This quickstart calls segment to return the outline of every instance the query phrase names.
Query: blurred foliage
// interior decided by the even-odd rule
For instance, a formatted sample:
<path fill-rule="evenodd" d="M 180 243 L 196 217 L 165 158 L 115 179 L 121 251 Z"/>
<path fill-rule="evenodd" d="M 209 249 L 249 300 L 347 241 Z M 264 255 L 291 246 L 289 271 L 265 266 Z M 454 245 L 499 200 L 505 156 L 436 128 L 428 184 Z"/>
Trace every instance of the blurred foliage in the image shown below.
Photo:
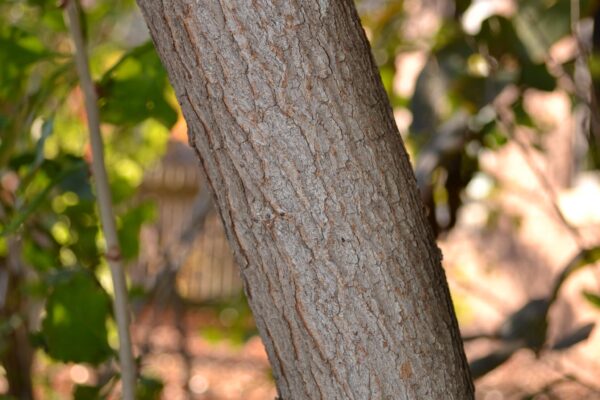
<path fill-rule="evenodd" d="M 597 308 L 600 308 L 600 295 L 588 291 L 584 291 L 583 294 L 586 299 L 591 304 Z"/>
<path fill-rule="evenodd" d="M 163 384 L 159 380 L 142 376 L 139 383 L 136 393 L 136 399 L 143 400 L 157 400 L 161 399 L 160 394 L 163 388 Z"/>
<path fill-rule="evenodd" d="M 214 302 L 205 305 L 207 311 L 215 317 L 211 324 L 201 327 L 200 333 L 204 338 L 210 342 L 217 343 L 221 341 L 227 341 L 232 344 L 240 346 L 244 344 L 250 338 L 257 335 L 258 333 L 250 308 L 245 297 L 240 294 L 238 297 L 224 302 Z"/>
<path fill-rule="evenodd" d="M 109 345 L 114 325 L 108 287 L 102 287 L 109 269 L 102 259 L 103 242 L 89 170 L 90 154 L 82 95 L 77 82 L 70 39 L 67 34 L 62 12 L 55 1 L 37 0 L 24 1 L 4 0 L 0 2 L 0 204 L 0 272 L 8 282 L 9 290 L 0 294 L 5 307 L 1 310 L 0 360 L 5 371 L 27 371 L 30 365 L 16 365 L 8 349 L 16 347 L 15 330 L 25 326 L 31 338 L 30 345 L 40 349 L 57 362 L 75 362 L 112 368 L 117 353 Z M 139 230 L 142 224 L 155 218 L 154 204 L 133 201 L 145 169 L 163 153 L 170 129 L 177 119 L 178 112 L 166 74 L 143 28 L 142 35 L 124 28 L 122 23 L 138 16 L 134 1 L 87 1 L 81 12 L 85 22 L 91 65 L 100 99 L 108 174 L 113 191 L 123 255 L 125 261 L 135 259 L 139 250 Z M 100 387 L 75 386 L 74 398 L 105 398 L 108 393 Z M 145 399 L 157 398 L 161 383 L 141 378 L 139 393 Z M 28 323 L 37 303 L 45 308 L 39 331 Z M 32 377 L 9 377 L 10 394 L 24 393 L 19 386 Z M 5 321 L 23 321 L 18 324 Z"/>
<path fill-rule="evenodd" d="M 524 109 L 523 102 L 525 93 L 532 90 L 552 91 L 558 88 L 561 80 L 573 81 L 575 59 L 571 57 L 560 65 L 551 58 L 551 48 L 559 41 L 571 35 L 571 1 L 517 0 L 512 12 L 493 12 L 481 15 L 481 22 L 472 13 L 468 16 L 481 24 L 466 23 L 467 14 L 475 9 L 484 14 L 486 6 L 466 0 L 457 1 L 445 0 L 424 2 L 402 1 L 378 2 L 363 0 L 358 1 L 385 87 L 395 109 L 408 111 L 412 121 L 404 139 L 414 158 L 416 173 L 435 233 L 440 234 L 452 228 L 456 222 L 457 212 L 463 202 L 463 191 L 479 170 L 478 158 L 482 150 L 499 148 L 509 141 L 513 130 L 522 125 L 542 136 L 544 131 Z M 408 94 L 397 91 L 393 82 L 397 74 L 397 59 L 418 51 L 426 56 L 425 64 L 419 73 L 414 92 Z M 420 21 L 408 10 L 419 6 L 438 11 L 437 28 L 416 37 L 410 33 Z M 584 168 L 598 169 L 600 160 L 596 155 L 600 139 L 600 131 L 587 134 L 588 157 Z M 596 1 L 579 1 L 580 20 L 592 18 L 597 10 Z M 509 125 L 498 109 L 499 96 L 510 92 L 510 99 L 502 101 L 509 111 Z M 574 106 L 581 101 L 576 93 L 563 82 L 561 89 L 570 92 Z M 600 82 L 600 69 L 591 66 L 592 78 L 596 85 Z M 589 64 L 594 66 L 595 54 Z M 598 114 L 597 106 L 591 112 Z M 435 25 L 426 21 L 422 24 Z"/>
<path fill-rule="evenodd" d="M 485 338 L 497 341 L 501 346 L 487 355 L 471 361 L 470 366 L 473 379 L 477 379 L 508 361 L 517 350 L 524 348 L 530 349 L 538 356 L 542 350 L 562 351 L 588 339 L 595 326 L 593 322 L 578 326 L 559 339 L 555 339 L 553 343 L 548 343 L 549 311 L 558 298 L 561 287 L 571 275 L 585 267 L 596 263 L 600 258 L 600 247 L 596 246 L 579 252 L 563 269 L 561 273 L 555 278 L 549 297 L 531 300 L 518 310 L 508 316 L 499 328 L 493 334 L 484 334 Z M 600 303 L 594 303 L 600 299 L 590 292 L 584 292 L 585 298 L 593 304 L 598 307 Z M 477 335 L 469 338 L 462 338 L 466 341 L 482 338 Z"/>

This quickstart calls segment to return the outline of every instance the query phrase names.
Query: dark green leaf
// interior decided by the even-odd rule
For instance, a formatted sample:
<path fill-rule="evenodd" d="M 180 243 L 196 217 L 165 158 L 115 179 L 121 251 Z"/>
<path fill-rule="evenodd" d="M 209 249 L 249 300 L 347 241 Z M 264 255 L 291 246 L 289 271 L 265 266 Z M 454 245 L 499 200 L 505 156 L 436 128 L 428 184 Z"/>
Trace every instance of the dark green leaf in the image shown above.
<path fill-rule="evenodd" d="M 513 18 L 514 26 L 519 38 L 527 49 L 531 59 L 535 62 L 539 63 L 544 61 L 551 45 L 563 37 L 570 33 L 570 1 L 550 1 L 528 0 L 522 0 L 518 2 L 519 7 Z"/>
<path fill-rule="evenodd" d="M 163 384 L 160 380 L 152 378 L 142 376 L 139 381 L 136 392 L 136 399 L 141 400 L 159 400 L 163 388 Z"/>
<path fill-rule="evenodd" d="M 499 129 L 496 125 L 492 125 L 489 130 L 484 131 L 483 140 L 483 144 L 488 148 L 493 149 L 497 149 L 501 147 L 507 143 L 508 139 L 503 131 Z"/>
<path fill-rule="evenodd" d="M 99 400 L 104 398 L 100 393 L 101 389 L 100 387 L 87 385 L 76 385 L 73 395 L 73 400 Z"/>
<path fill-rule="evenodd" d="M 55 359 L 66 362 L 85 362 L 93 364 L 97 364 L 107 359 L 113 353 L 107 341 L 107 334 L 106 321 L 110 313 L 110 300 L 108 295 L 87 270 L 75 270 L 66 272 L 55 278 L 55 284 L 46 304 L 46 315 L 42 324 L 42 331 L 48 350 L 48 354 Z"/>
<path fill-rule="evenodd" d="M 522 96 L 513 104 L 512 110 L 513 109 L 516 124 L 519 125 L 528 127 L 533 128 L 535 125 L 534 121 L 524 108 Z"/>
<path fill-rule="evenodd" d="M 79 168 L 75 169 L 60 182 L 60 187 L 63 192 L 74 192 L 80 200 L 92 200 L 95 198 L 91 187 L 88 167 L 86 163 L 81 163 Z"/>
<path fill-rule="evenodd" d="M 522 67 L 518 83 L 524 87 L 538 89 L 544 91 L 553 91 L 556 87 L 556 78 L 549 73 L 545 64 L 524 64 Z"/>
<path fill-rule="evenodd" d="M 483 22 L 481 32 L 475 36 L 481 44 L 485 44 L 490 56 L 500 61 L 509 57 L 520 62 L 532 62 L 528 52 L 519 38 L 511 21 L 504 17 L 500 16 L 493 16 Z"/>

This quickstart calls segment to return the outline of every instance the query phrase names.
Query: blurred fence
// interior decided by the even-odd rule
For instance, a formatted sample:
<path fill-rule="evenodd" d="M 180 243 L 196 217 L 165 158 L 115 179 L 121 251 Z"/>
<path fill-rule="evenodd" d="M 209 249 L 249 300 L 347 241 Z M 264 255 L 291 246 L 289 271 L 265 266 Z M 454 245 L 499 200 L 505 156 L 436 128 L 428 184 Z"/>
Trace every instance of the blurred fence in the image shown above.
<path fill-rule="evenodd" d="M 140 194 L 143 199 L 152 199 L 156 202 L 157 218 L 154 224 L 143 227 L 141 234 L 140 256 L 138 262 L 130 268 L 130 273 L 133 281 L 147 288 L 151 288 L 163 269 L 169 267 L 165 256 L 170 252 L 175 252 L 178 262 L 170 268 L 177 268 L 176 290 L 183 298 L 195 302 L 211 300 L 223 300 L 239 294 L 242 289 L 242 285 L 238 270 L 229 247 L 221 221 L 215 209 L 211 207 L 205 217 L 201 228 L 189 227 L 194 208 L 200 196 L 207 195 L 199 169 L 197 157 L 186 144 L 171 139 L 165 156 L 157 165 L 146 173 Z M 193 232 L 193 238 L 188 242 L 181 240 L 186 230 Z"/>

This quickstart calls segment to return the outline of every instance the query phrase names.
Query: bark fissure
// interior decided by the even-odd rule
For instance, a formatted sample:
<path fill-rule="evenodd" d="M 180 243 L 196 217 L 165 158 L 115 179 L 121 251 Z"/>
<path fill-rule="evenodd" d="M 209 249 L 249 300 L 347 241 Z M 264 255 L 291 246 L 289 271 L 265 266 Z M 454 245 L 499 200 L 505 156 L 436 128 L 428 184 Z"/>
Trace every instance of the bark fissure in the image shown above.
<path fill-rule="evenodd" d="M 190 143 L 196 150 L 216 198 L 229 239 L 240 263 L 244 285 L 273 368 L 280 396 L 285 399 L 471 399 L 472 389 L 438 249 L 427 226 L 410 165 L 397 130 L 365 36 L 351 1 L 337 0 L 314 2 L 217 0 L 172 0 L 168 6 L 148 0 L 139 0 L 160 56 L 168 71 L 190 129 Z"/>

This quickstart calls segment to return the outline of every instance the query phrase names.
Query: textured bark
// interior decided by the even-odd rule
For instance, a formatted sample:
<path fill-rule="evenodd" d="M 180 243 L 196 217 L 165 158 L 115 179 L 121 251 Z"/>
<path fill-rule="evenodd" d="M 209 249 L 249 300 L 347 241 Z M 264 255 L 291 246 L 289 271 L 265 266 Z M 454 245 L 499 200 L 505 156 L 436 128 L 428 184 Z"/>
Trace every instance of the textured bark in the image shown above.
<path fill-rule="evenodd" d="M 213 191 L 245 282 L 245 290 L 270 359 L 280 396 L 284 399 L 471 399 L 473 390 L 439 254 L 424 216 L 415 181 L 365 36 L 352 1 L 294 1 L 138 0 L 187 120 L 191 145 L 196 149 Z"/>

